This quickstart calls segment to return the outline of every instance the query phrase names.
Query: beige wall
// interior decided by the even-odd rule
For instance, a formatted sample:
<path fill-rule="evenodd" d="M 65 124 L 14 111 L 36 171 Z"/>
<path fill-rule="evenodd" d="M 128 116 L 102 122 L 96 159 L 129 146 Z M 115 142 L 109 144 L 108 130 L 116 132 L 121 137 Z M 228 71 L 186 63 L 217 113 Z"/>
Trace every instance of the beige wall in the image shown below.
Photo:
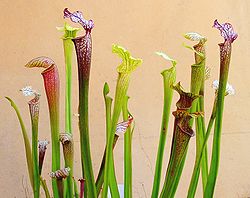
<path fill-rule="evenodd" d="M 207 93 L 206 102 L 208 103 L 206 115 L 209 116 L 213 95 L 210 83 L 217 78 L 219 61 L 218 48 L 217 44 L 223 40 L 219 35 L 218 31 L 212 28 L 213 21 L 217 18 L 221 22 L 227 21 L 232 23 L 239 36 L 233 45 L 233 49 L 230 76 L 230 83 L 236 88 L 236 96 L 226 98 L 221 151 L 221 163 L 215 197 L 250 197 L 250 161 L 249 154 L 250 146 L 249 113 L 250 99 L 249 82 L 250 42 L 249 38 L 250 32 L 250 0 L 200 1 L 196 0 L 134 1 L 73 1 L 47 0 L 39 1 L 17 0 L 1 0 L 0 5 L 1 14 L 0 21 L 1 26 L 0 65 L 1 69 L 0 76 L 0 125 L 1 129 L 0 148 L 0 191 L 1 197 L 25 197 L 24 188 L 28 187 L 31 197 L 31 191 L 27 174 L 23 142 L 18 122 L 15 114 L 3 96 L 10 96 L 15 100 L 19 107 L 29 131 L 30 125 L 28 114 L 27 98 L 24 98 L 18 90 L 26 85 L 31 85 L 42 93 L 40 125 L 40 139 L 50 139 L 48 112 L 42 80 L 39 69 L 25 69 L 23 65 L 32 58 L 43 55 L 51 57 L 59 67 L 61 78 L 61 131 L 64 130 L 64 115 L 63 111 L 64 101 L 64 64 L 61 34 L 54 28 L 64 24 L 62 11 L 66 6 L 71 10 L 82 10 L 87 19 L 94 19 L 95 27 L 93 31 L 93 56 L 90 87 L 90 120 L 92 155 L 95 175 L 99 167 L 105 143 L 104 106 L 102 95 L 102 88 L 105 81 L 109 82 L 113 95 L 116 81 L 116 67 L 120 61 L 111 51 L 111 43 L 118 43 L 129 49 L 135 57 L 143 58 L 144 63 L 133 75 L 129 89 L 130 101 L 130 108 L 136 118 L 136 127 L 133 140 L 133 191 L 134 197 L 150 197 L 158 138 L 161 120 L 162 106 L 162 81 L 160 72 L 170 65 L 153 53 L 157 50 L 161 50 L 178 60 L 178 81 L 181 81 L 187 90 L 189 86 L 190 66 L 193 62 L 193 57 L 190 51 L 182 47 L 183 39 L 182 34 L 189 31 L 196 31 L 207 36 L 207 65 L 212 68 L 211 76 L 206 85 Z M 195 137 L 191 142 L 184 172 L 176 197 L 183 198 L 186 194 L 194 161 L 195 149 Z M 119 184 L 123 182 L 122 154 L 123 150 L 123 139 L 120 140 L 115 150 L 116 170 Z M 75 174 L 77 179 L 80 175 L 79 137 L 77 126 L 77 117 L 73 121 L 76 145 Z M 73 111 L 77 112 L 77 73 L 75 65 L 73 71 Z M 50 153 L 51 147 L 49 147 L 43 173 L 46 178 L 51 166 Z M 169 133 L 167 144 L 165 168 L 170 148 L 172 129 Z M 197 197 L 201 197 L 199 188 Z M 171 130 L 173 119 L 171 119 Z"/>

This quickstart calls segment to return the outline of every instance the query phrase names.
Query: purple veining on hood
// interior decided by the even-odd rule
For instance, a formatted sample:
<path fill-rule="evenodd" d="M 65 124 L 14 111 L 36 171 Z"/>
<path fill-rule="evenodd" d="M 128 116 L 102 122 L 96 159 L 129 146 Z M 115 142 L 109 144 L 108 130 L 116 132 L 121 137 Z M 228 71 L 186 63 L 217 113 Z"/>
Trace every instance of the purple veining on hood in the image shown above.
<path fill-rule="evenodd" d="M 217 18 L 214 22 L 214 23 L 213 27 L 218 28 L 216 29 L 220 30 L 222 38 L 223 36 L 226 42 L 227 41 L 228 41 L 232 43 L 238 36 L 239 35 L 235 32 L 234 31 L 233 27 L 230 23 L 226 23 L 220 24 L 217 20 Z"/>
<path fill-rule="evenodd" d="M 83 18 L 83 16 L 82 12 L 78 11 L 74 12 L 73 13 L 68 10 L 68 8 L 65 8 L 64 11 L 64 18 L 70 18 L 72 22 L 76 23 L 80 23 L 85 30 L 87 31 L 91 31 L 91 30 L 94 26 L 94 22 L 91 20 L 87 20 Z"/>

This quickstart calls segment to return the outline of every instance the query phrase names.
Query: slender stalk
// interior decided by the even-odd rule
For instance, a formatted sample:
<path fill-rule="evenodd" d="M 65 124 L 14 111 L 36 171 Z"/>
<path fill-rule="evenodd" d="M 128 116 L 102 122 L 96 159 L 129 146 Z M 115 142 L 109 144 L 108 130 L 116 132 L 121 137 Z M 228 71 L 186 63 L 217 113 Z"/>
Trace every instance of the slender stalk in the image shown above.
<path fill-rule="evenodd" d="M 234 31 L 232 26 L 228 23 L 220 25 L 216 19 L 213 26 L 217 28 L 221 31 L 221 34 L 224 38 L 225 39 L 224 43 L 219 44 L 220 48 L 220 71 L 219 86 L 217 99 L 216 110 L 216 115 L 214 133 L 212 153 L 209 174 L 204 197 L 207 198 L 213 197 L 216 181 L 218 174 L 220 155 L 220 147 L 221 137 L 222 125 L 222 121 L 224 106 L 224 101 L 226 88 L 228 77 L 232 46 L 231 45 L 233 41 L 237 38 L 237 34 Z"/>
<path fill-rule="evenodd" d="M 164 91 L 164 102 L 163 109 L 162 122 L 160 136 L 158 145 L 158 149 L 156 162 L 155 169 L 154 180 L 152 192 L 151 197 L 158 197 L 160 185 L 163 158 L 165 145 L 169 121 L 171 104 L 172 104 L 173 90 L 171 87 L 175 82 L 176 78 L 176 70 L 175 65 L 176 63 L 172 61 L 173 65 L 174 66 L 169 69 L 165 70 L 161 73 L 163 77 Z"/>
<path fill-rule="evenodd" d="M 208 158 L 207 149 L 207 145 L 205 145 L 204 153 L 202 156 L 201 167 L 202 179 L 203 193 L 205 192 L 206 182 L 207 184 L 208 170 Z M 195 131 L 199 131 L 199 152 L 201 152 L 203 143 L 204 143 L 205 139 L 206 132 L 204 116 L 201 116 L 196 118 L 196 126 L 198 130 Z M 197 112 L 204 112 L 204 108 L 200 107 L 202 106 L 200 99 L 197 104 Z M 198 157 L 199 156 L 195 157 L 198 158 Z"/>
<path fill-rule="evenodd" d="M 72 118 L 71 99 L 71 80 L 72 82 L 71 65 L 72 57 L 73 43 L 71 39 L 64 39 L 63 43 L 64 47 L 64 51 L 66 70 L 66 74 L 65 93 L 65 131 L 71 133 L 72 133 Z"/>
<path fill-rule="evenodd" d="M 196 155 L 198 156 L 196 161 L 195 162 L 194 170 L 193 171 L 191 181 L 189 186 L 188 193 L 187 197 L 190 198 L 194 198 L 196 191 L 197 188 L 200 171 L 201 161 L 202 163 L 202 157 L 205 153 L 205 149 L 206 149 L 207 142 L 209 138 L 211 131 L 216 115 L 216 97 L 215 99 L 212 112 L 210 118 L 206 132 L 204 140 L 201 151 Z"/>
<path fill-rule="evenodd" d="M 129 126 L 126 131 L 124 135 L 124 197 L 127 198 L 132 198 L 132 140 L 131 127 Z M 123 119 L 124 121 L 128 120 L 129 113 L 128 108 L 128 101 L 129 97 L 127 95 L 124 100 L 123 108 L 122 109 L 123 115 Z"/>
<path fill-rule="evenodd" d="M 72 52 L 73 54 L 74 45 L 71 39 L 75 39 L 78 30 L 80 29 L 78 28 L 74 28 L 65 23 L 64 27 L 57 29 L 64 32 L 64 36 L 62 37 L 63 41 L 64 50 L 65 64 L 65 77 L 66 81 L 65 86 L 65 131 L 70 134 L 72 134 L 72 98 L 71 93 L 72 93 L 71 89 L 72 85 Z M 73 197 L 74 196 L 73 175 L 74 174 L 73 170 L 74 152 L 73 146 L 72 144 L 71 151 L 73 151 L 69 154 L 73 156 L 68 156 L 67 159 L 65 157 L 65 166 L 70 168 L 71 169 L 69 177 L 66 178 L 67 188 L 64 189 L 67 190 L 67 196 Z M 66 160 L 69 159 L 70 157 L 70 160 Z M 73 140 L 72 143 L 73 145 Z"/>
<path fill-rule="evenodd" d="M 64 28 L 61 29 L 64 30 L 63 43 L 64 48 L 65 66 L 66 81 L 65 86 L 65 131 L 71 133 L 72 133 L 72 108 L 71 110 L 72 104 L 72 95 L 71 97 L 72 91 L 71 92 L 72 82 L 72 55 L 74 47 L 72 40 L 73 39 L 76 37 L 77 31 L 79 31 L 79 28 L 74 28 L 65 23 Z"/>
<path fill-rule="evenodd" d="M 74 178 L 73 177 L 74 185 L 74 196 L 75 198 L 79 198 L 79 192 L 77 186 L 77 184 Z"/>
<path fill-rule="evenodd" d="M 34 189 L 34 198 L 39 198 L 40 196 L 40 179 L 39 168 L 38 149 L 38 129 L 39 111 L 39 99 L 40 95 L 38 94 L 36 94 L 34 99 L 30 100 L 28 104 L 29 104 L 30 115 L 32 128 L 32 155 L 33 163 Z"/>
<path fill-rule="evenodd" d="M 67 188 L 68 184 L 66 180 L 64 180 L 62 181 L 63 187 L 63 197 L 69 197 L 69 195 L 70 197 L 69 192 Z"/>
<path fill-rule="evenodd" d="M 5 97 L 10 103 L 10 104 L 13 108 L 15 111 L 20 124 L 23 138 L 25 147 L 26 159 L 26 161 L 28 169 L 29 177 L 31 186 L 34 191 L 34 183 L 33 164 L 31 148 L 30 143 L 25 126 L 21 115 L 18 108 L 15 103 L 11 98 L 7 97 Z"/>
<path fill-rule="evenodd" d="M 111 196 L 111 197 L 118 198 L 120 197 L 119 191 L 117 183 L 117 180 L 115 174 L 115 167 L 113 155 L 111 155 L 111 159 L 109 163 L 109 185 Z"/>
<path fill-rule="evenodd" d="M 105 99 L 106 118 L 106 141 L 105 156 L 106 159 L 106 151 L 107 146 L 109 143 L 109 139 L 111 132 L 111 114 L 112 98 L 108 96 L 109 91 L 109 87 L 107 83 L 105 83 L 103 90 L 104 99 Z M 114 197 L 119 196 L 119 192 L 118 190 L 117 183 L 115 175 L 115 169 L 113 161 L 113 156 L 111 156 L 111 160 L 106 163 L 109 163 L 109 177 L 105 180 L 109 183 L 111 194 Z M 103 169 L 105 169 L 105 158 L 104 160 Z M 103 172 L 103 178 L 104 176 L 105 172 L 104 174 Z M 114 146 L 113 147 L 114 149 Z"/>
<path fill-rule="evenodd" d="M 46 182 L 46 180 L 41 177 L 40 178 L 40 182 L 45 194 L 46 198 L 51 198 L 48 188 Z"/>
<path fill-rule="evenodd" d="M 100 193 L 103 185 L 104 179 L 104 171 L 105 165 L 106 151 L 106 147 L 105 149 L 102 160 L 100 169 L 97 177 L 96 181 L 95 185 L 96 184 L 97 193 L 98 197 Z M 117 135 L 115 135 L 114 143 L 113 146 L 113 150 L 118 140 L 119 136 Z"/>
<path fill-rule="evenodd" d="M 134 70 L 135 70 L 138 65 L 141 64 L 142 60 L 133 58 L 128 51 L 121 47 L 117 45 L 113 45 L 112 51 L 120 56 L 123 60 L 122 64 L 117 68 L 119 74 L 116 87 L 114 106 L 111 122 L 111 130 L 109 138 L 108 136 L 107 152 L 105 161 L 104 182 L 102 194 L 102 197 L 106 198 L 107 197 L 108 187 L 109 182 L 111 183 L 109 179 L 110 175 L 109 170 L 110 164 L 114 164 L 113 159 L 113 148 L 112 150 L 118 120 L 122 109 L 123 102 L 127 92 L 130 79 L 130 73 Z M 117 189 L 118 189 L 117 184 L 114 180 L 112 186 Z M 119 197 L 119 194 L 115 196 Z"/>
<path fill-rule="evenodd" d="M 109 91 L 109 87 L 107 83 L 105 83 L 103 90 L 104 99 L 105 101 L 106 119 L 106 146 L 108 145 L 108 139 L 110 135 L 111 123 L 111 114 L 112 98 L 108 96 Z M 99 195 L 104 181 L 104 173 L 106 154 L 106 148 L 105 149 L 101 165 L 96 182 L 97 195 Z M 119 137 L 118 135 L 115 135 L 115 137 L 113 145 L 113 150 Z M 113 168 L 112 163 L 110 169 L 113 169 L 112 172 L 113 172 L 111 175 L 115 176 L 114 171 L 114 166 Z M 118 190 L 113 188 L 112 190 L 111 188 L 111 193 Z M 113 186 L 112 184 L 111 186 Z"/>

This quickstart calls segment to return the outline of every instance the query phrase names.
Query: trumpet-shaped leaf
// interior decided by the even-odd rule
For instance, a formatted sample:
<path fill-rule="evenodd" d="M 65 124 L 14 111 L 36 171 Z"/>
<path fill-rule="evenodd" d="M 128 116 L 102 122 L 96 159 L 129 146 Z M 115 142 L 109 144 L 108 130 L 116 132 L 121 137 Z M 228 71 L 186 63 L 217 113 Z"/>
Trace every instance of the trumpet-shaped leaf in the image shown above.
<path fill-rule="evenodd" d="M 129 73 L 135 70 L 142 62 L 142 60 L 140 59 L 133 58 L 127 50 L 122 47 L 118 45 L 114 44 L 112 47 L 112 52 L 117 54 L 118 56 L 122 58 L 122 62 L 117 68 L 118 73 Z"/>

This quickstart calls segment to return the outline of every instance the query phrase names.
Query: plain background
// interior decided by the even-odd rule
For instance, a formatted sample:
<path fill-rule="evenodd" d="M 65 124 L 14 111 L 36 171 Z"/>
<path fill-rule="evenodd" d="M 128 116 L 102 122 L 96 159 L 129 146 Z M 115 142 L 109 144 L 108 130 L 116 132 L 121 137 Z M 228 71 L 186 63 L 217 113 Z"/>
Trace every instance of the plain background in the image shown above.
<path fill-rule="evenodd" d="M 128 93 L 131 98 L 129 102 L 130 109 L 136 119 L 136 126 L 133 139 L 133 197 L 150 197 L 161 121 L 163 94 L 162 78 L 160 72 L 171 65 L 153 53 L 157 51 L 163 51 L 178 61 L 177 70 L 177 81 L 181 81 L 183 86 L 188 90 L 190 81 L 190 67 L 194 62 L 193 53 L 182 46 L 183 42 L 191 44 L 181 36 L 187 32 L 193 31 L 198 32 L 208 38 L 207 47 L 207 66 L 211 68 L 211 77 L 206 82 L 206 119 L 209 117 L 214 97 L 214 92 L 211 87 L 212 81 L 218 78 L 219 54 L 218 43 L 224 41 L 218 31 L 212 28 L 213 22 L 216 18 L 221 22 L 231 22 L 239 36 L 233 44 L 233 48 L 229 80 L 236 90 L 236 96 L 226 97 L 221 147 L 221 160 L 218 180 L 214 197 L 237 197 L 244 198 L 250 196 L 250 159 L 249 155 L 250 147 L 249 113 L 250 99 L 249 83 L 250 39 L 250 0 L 218 0 L 201 1 L 195 0 L 155 1 L 151 0 L 123 1 L 114 0 L 106 1 L 83 1 L 77 0 L 73 1 L 47 0 L 39 1 L 17 0 L 1 0 L 0 5 L 1 14 L 0 21 L 1 27 L 0 36 L 1 40 L 0 51 L 0 128 L 0 191 L 1 197 L 25 197 L 25 188 L 29 189 L 29 197 L 33 197 L 27 173 L 24 147 L 20 128 L 15 113 L 3 96 L 9 96 L 14 99 L 19 107 L 30 135 L 30 122 L 27 102 L 30 98 L 25 98 L 18 90 L 27 85 L 31 85 L 42 94 L 41 103 L 39 133 L 39 139 L 50 139 L 50 133 L 47 104 L 40 70 L 23 68 L 25 64 L 33 58 L 42 55 L 51 57 L 57 64 L 60 71 L 61 83 L 61 131 L 64 132 L 64 62 L 63 49 L 61 37 L 62 33 L 57 31 L 55 27 L 64 25 L 63 10 L 66 6 L 72 11 L 79 10 L 83 12 L 86 19 L 94 19 L 95 27 L 92 32 L 93 44 L 93 50 L 90 87 L 90 126 L 92 155 L 95 174 L 97 174 L 105 145 L 105 133 L 104 104 L 102 94 L 102 89 L 105 81 L 109 82 L 113 96 L 117 77 L 116 68 L 121 60 L 111 52 L 111 45 L 115 43 L 119 44 L 130 50 L 133 56 L 143 58 L 143 64 L 133 73 Z M 194 161 L 195 151 L 195 138 L 191 139 L 185 167 L 176 197 L 181 198 L 186 196 Z M 115 150 L 116 172 L 119 183 L 123 183 L 123 138 L 120 138 Z M 75 178 L 81 177 L 79 146 L 78 119 L 73 117 L 75 145 Z M 73 113 L 77 113 L 78 95 L 76 62 L 73 66 Z M 167 141 L 163 175 L 164 177 L 169 154 L 172 134 L 173 118 L 171 117 Z M 51 146 L 49 146 L 44 165 L 43 175 L 47 180 L 51 165 Z M 173 112 L 179 95 L 175 94 L 172 108 Z M 201 197 L 201 188 L 199 187 L 196 197 Z M 71 25 L 78 26 L 66 20 Z M 213 137 L 211 134 L 209 145 Z"/>

